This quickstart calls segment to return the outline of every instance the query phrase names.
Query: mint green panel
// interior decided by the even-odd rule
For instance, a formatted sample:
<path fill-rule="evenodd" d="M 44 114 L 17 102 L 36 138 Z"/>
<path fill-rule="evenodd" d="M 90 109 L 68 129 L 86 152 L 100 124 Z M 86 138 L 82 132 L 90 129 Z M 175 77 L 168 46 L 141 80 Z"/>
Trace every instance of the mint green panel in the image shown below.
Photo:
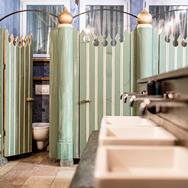
<path fill-rule="evenodd" d="M 58 130 L 58 98 L 57 91 L 58 85 L 57 81 L 58 59 L 58 48 L 57 44 L 58 38 L 58 29 L 54 29 L 51 33 L 50 54 L 50 105 L 49 109 L 50 121 L 50 125 L 49 144 L 49 157 L 53 159 L 56 159 L 57 157 L 57 148 Z"/>
<path fill-rule="evenodd" d="M 131 32 L 130 37 L 131 37 L 130 40 L 130 46 L 131 44 L 130 48 L 131 52 L 130 51 L 131 59 L 131 66 L 130 70 L 131 68 L 130 74 L 131 80 L 130 84 L 131 82 L 130 88 L 131 86 L 131 92 L 136 91 L 137 91 L 137 76 L 138 78 L 137 73 L 137 58 L 138 60 L 137 51 L 137 30 L 135 30 Z M 125 36 L 126 38 L 126 35 Z M 128 48 L 129 50 L 129 47 Z"/>
<path fill-rule="evenodd" d="M 137 31 L 136 29 L 130 33 L 130 57 L 131 55 L 130 60 L 130 65 L 131 63 L 130 68 L 130 91 L 133 92 L 138 91 L 137 84 L 137 63 L 138 59 L 137 52 Z M 131 112 L 130 113 L 131 115 L 135 115 L 137 114 L 136 112 L 136 108 L 134 107 L 130 110 Z"/>
<path fill-rule="evenodd" d="M 167 71 L 170 71 L 175 70 L 175 53 L 176 49 L 174 49 L 178 47 L 174 47 L 173 44 L 173 36 L 170 37 L 169 49 L 168 53 L 165 54 L 169 57 L 169 62 L 168 67 L 169 67 Z M 176 59 L 177 61 L 177 56 Z"/>
<path fill-rule="evenodd" d="M 57 72 L 58 78 L 58 103 L 59 101 L 58 108 L 58 112 L 59 116 L 58 121 L 58 130 L 57 153 L 57 158 L 61 160 L 63 163 L 70 162 L 73 160 L 73 69 L 73 29 L 72 25 L 62 25 L 64 26 L 58 28 L 58 39 L 57 43 L 58 49 L 58 68 Z"/>
<path fill-rule="evenodd" d="M 84 35 L 83 31 L 80 35 L 80 103 L 79 101 L 80 107 L 80 152 L 82 152 L 85 146 L 86 142 L 86 109 L 86 105 L 83 101 L 83 104 L 82 101 L 87 100 L 86 97 L 86 63 L 86 47 L 87 43 L 85 42 L 84 41 Z"/>
<path fill-rule="evenodd" d="M 131 50 L 133 50 L 136 48 L 131 49 L 131 34 L 129 32 L 125 32 L 124 34 L 123 51 L 123 73 L 122 71 L 123 77 L 123 92 L 130 92 L 131 90 L 131 59 Z M 121 100 L 121 103 L 123 103 L 123 115 L 130 115 L 130 108 L 126 103 L 125 105 Z M 134 58 L 137 56 L 132 57 Z M 134 67 L 134 62 L 133 65 Z M 121 72 L 121 67 L 120 70 Z M 121 56 L 120 57 L 121 59 Z"/>
<path fill-rule="evenodd" d="M 95 47 L 98 48 L 98 57 L 97 72 L 96 77 L 98 78 L 97 83 L 98 81 L 97 86 L 98 86 L 97 99 L 95 100 L 99 101 L 96 103 L 98 104 L 97 107 L 97 111 L 96 113 L 98 121 L 98 125 L 95 126 L 98 126 L 99 129 L 100 127 L 102 117 L 106 114 L 103 114 L 104 105 L 103 104 L 103 88 L 105 87 L 104 85 L 103 74 L 104 64 L 103 59 L 104 49 L 105 49 L 102 45 L 103 38 L 101 37 L 100 36 L 98 40 L 99 42 L 99 46 Z"/>
<path fill-rule="evenodd" d="M 11 112 L 10 103 L 12 102 L 10 97 L 11 91 L 10 92 L 10 87 L 11 79 L 10 81 L 11 74 L 12 74 L 10 69 L 11 67 L 10 62 L 11 64 L 11 46 L 9 45 L 8 38 L 8 32 L 6 32 L 6 36 L 4 49 L 5 51 L 5 65 L 6 63 L 5 70 L 5 80 L 4 84 L 5 94 L 6 98 L 4 98 L 4 102 L 5 108 L 4 106 L 5 122 L 5 126 L 4 124 L 5 130 L 5 142 L 4 155 L 7 156 L 8 156 L 10 152 L 11 136 L 11 126 L 10 128 L 11 122 Z"/>
<path fill-rule="evenodd" d="M 89 78 L 88 82 L 89 86 L 89 96 L 88 96 L 90 101 L 92 101 L 88 104 L 89 110 L 89 125 L 90 125 L 88 130 L 89 134 L 89 136 L 94 129 L 95 131 L 95 88 L 96 90 L 95 85 L 95 70 L 94 72 L 95 68 L 95 46 L 93 45 L 93 41 L 92 39 L 89 43 L 89 55 L 90 53 L 89 62 L 89 68 L 88 66 L 89 74 Z"/>
<path fill-rule="evenodd" d="M 5 75 L 6 73 L 5 84 L 5 90 L 6 94 L 5 103 L 5 135 L 4 156 L 12 156 L 32 152 L 32 116 L 31 118 L 32 109 L 31 104 L 28 104 L 27 99 L 32 97 L 32 56 L 31 52 L 32 50 L 31 43 L 31 39 L 29 43 L 26 37 L 25 41 L 21 40 L 20 45 L 16 39 L 14 45 L 13 42 L 14 39 L 13 36 L 9 43 L 9 35 L 7 31 L 6 33 L 6 68 Z"/>
<path fill-rule="evenodd" d="M 15 75 L 14 68 L 14 47 L 12 43 L 8 43 L 8 53 L 7 60 L 6 65 L 7 63 L 6 70 L 6 109 L 6 127 L 9 131 L 6 130 L 6 135 L 8 139 L 9 137 L 9 142 L 8 140 L 9 146 L 6 148 L 9 150 L 8 153 L 9 156 L 15 155 L 15 120 L 14 101 L 14 73 Z M 8 37 L 8 32 L 7 35 Z"/>
<path fill-rule="evenodd" d="M 104 49 L 106 48 L 106 53 L 103 54 L 103 57 L 106 57 L 106 63 L 105 60 L 102 62 L 107 64 L 106 65 L 106 66 L 104 70 L 106 72 L 105 80 L 106 78 L 106 84 L 104 89 L 106 92 L 106 99 L 104 99 L 106 104 L 106 108 L 104 112 L 105 115 L 111 115 L 112 113 L 112 86 L 113 82 L 112 77 L 112 71 L 115 71 L 113 70 L 112 69 L 112 62 L 114 57 L 112 57 L 112 48 L 115 48 L 111 46 L 111 38 L 109 35 L 107 39 L 108 44 Z M 104 71 L 104 74 L 105 74 L 105 73 Z"/>
<path fill-rule="evenodd" d="M 13 102 L 12 104 L 13 110 L 13 117 L 14 115 L 13 120 L 14 134 L 13 138 L 14 136 L 14 141 L 13 146 L 14 150 L 11 152 L 14 152 L 10 155 L 14 155 L 16 154 L 18 150 L 17 151 L 18 139 L 18 130 L 17 132 L 18 128 L 18 108 L 19 104 L 17 103 L 18 99 L 18 74 L 19 76 L 18 71 L 18 66 L 19 62 L 17 60 L 18 53 L 18 49 L 17 46 L 13 46 L 13 58 L 12 62 L 13 72 L 13 83 L 15 84 L 12 84 L 13 88 L 13 100 L 12 98 Z"/>
<path fill-rule="evenodd" d="M 186 47 L 184 47 L 181 45 L 182 39 L 183 41 L 182 37 L 179 37 L 178 40 L 178 46 L 176 48 L 177 51 L 175 69 L 183 68 L 185 63 L 185 59 Z"/>
<path fill-rule="evenodd" d="M 107 39 L 100 37 L 94 40 L 91 36 L 89 42 L 84 41 L 85 38 L 84 33 L 81 33 L 80 38 L 80 150 L 81 154 L 84 148 L 90 134 L 93 130 L 97 130 L 100 128 L 102 117 L 106 115 L 130 115 L 130 109 L 126 106 L 120 101 L 120 94 L 124 91 L 130 91 L 131 71 L 131 65 L 130 34 L 126 33 L 126 38 L 124 42 L 120 43 L 118 35 L 116 38 L 116 45 L 112 46 L 111 43 L 111 38 L 107 36 Z M 104 45 L 104 40 L 107 40 L 107 45 Z M 98 40 L 98 45 L 94 46 L 93 43 L 97 43 Z"/>
<path fill-rule="evenodd" d="M 166 57 L 166 49 L 167 43 L 165 41 L 165 33 L 161 33 L 159 37 L 159 46 L 160 44 L 159 49 L 159 73 L 163 73 L 166 72 L 166 66 L 167 62 L 165 61 L 167 60 Z"/>
<path fill-rule="evenodd" d="M 122 62 L 121 62 L 120 45 L 119 36 L 116 36 L 116 45 L 113 50 L 112 53 L 112 60 L 113 58 L 112 64 L 112 71 L 113 71 L 112 78 L 113 79 L 112 84 L 112 100 L 114 100 L 114 103 L 112 103 L 112 115 L 121 115 L 120 112 L 120 102 L 123 102 L 121 101 L 120 100 L 120 96 L 121 92 L 120 89 L 120 85 L 123 84 L 121 79 L 120 77 L 124 75 L 120 75 L 121 68 L 120 70 L 120 64 L 122 63 L 123 65 L 123 59 Z M 115 69 L 114 71 L 113 69 Z"/>
<path fill-rule="evenodd" d="M 73 138 L 74 154 L 74 158 L 79 158 L 80 154 L 79 147 L 79 33 L 75 28 L 73 31 L 73 52 L 74 70 L 74 96 L 73 101 L 74 107 L 73 107 L 74 109 L 73 114 L 74 112 L 73 119 Z"/>
<path fill-rule="evenodd" d="M 27 74 L 27 82 L 26 82 L 28 85 L 27 97 L 29 98 L 33 98 L 33 69 L 32 52 L 32 36 L 29 37 L 31 38 L 28 38 L 27 54 L 26 55 L 27 59 L 25 63 L 28 65 L 26 72 Z M 32 104 L 33 103 L 29 102 L 27 104 L 27 117 L 28 133 L 28 138 L 26 136 L 26 139 L 28 139 L 28 143 L 27 149 L 29 149 L 26 151 L 31 152 L 32 150 Z"/>
<path fill-rule="evenodd" d="M 152 47 L 152 51 L 153 63 L 152 61 L 153 65 L 152 69 L 152 75 L 156 75 L 159 74 L 159 61 L 158 57 L 159 53 L 158 51 L 159 47 L 158 49 L 159 41 L 159 36 L 156 31 L 156 30 L 153 29 L 152 38 L 153 43 Z"/>
<path fill-rule="evenodd" d="M 26 100 L 29 98 L 32 98 L 32 84 L 33 86 L 32 79 L 32 69 L 33 65 L 32 58 L 31 50 L 32 48 L 29 36 L 25 38 L 26 41 L 24 45 L 24 107 L 25 111 L 24 122 L 23 127 L 24 125 L 23 138 L 24 136 L 23 143 L 23 151 L 26 152 L 31 152 L 32 150 L 32 103 Z"/>
<path fill-rule="evenodd" d="M 150 76 L 152 76 L 153 65 L 151 64 L 153 63 L 152 58 L 152 28 L 149 24 L 149 26 L 139 26 L 138 24 L 137 31 L 137 50 L 138 56 L 137 69 L 137 79 L 142 78 Z"/>
<path fill-rule="evenodd" d="M 3 60 L 3 49 L 4 33 L 4 29 L 0 29 L 0 42 L 1 40 L 0 45 L 0 133 L 1 137 L 0 142 L 0 153 L 2 152 L 3 144 L 4 136 L 3 131 L 4 133 L 3 126 L 3 67 L 4 69 Z"/>
<path fill-rule="evenodd" d="M 24 136 L 23 138 L 24 132 L 24 126 L 25 112 L 23 112 L 24 106 L 25 106 L 24 97 L 24 78 L 25 80 L 24 75 L 24 48 L 21 48 L 21 53 L 20 68 L 19 66 L 20 70 L 19 74 L 20 84 L 20 105 L 19 103 L 20 107 L 20 153 L 23 153 L 24 147 L 23 149 Z"/>

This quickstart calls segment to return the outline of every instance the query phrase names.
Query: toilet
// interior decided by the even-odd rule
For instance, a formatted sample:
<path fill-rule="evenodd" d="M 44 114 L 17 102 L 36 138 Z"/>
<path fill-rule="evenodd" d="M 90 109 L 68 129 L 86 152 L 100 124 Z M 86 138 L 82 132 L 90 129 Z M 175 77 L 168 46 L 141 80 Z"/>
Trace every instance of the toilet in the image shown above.
<path fill-rule="evenodd" d="M 39 150 L 41 150 L 47 146 L 49 142 L 49 123 L 39 122 L 35 122 L 37 123 L 32 123 L 32 128 L 33 138 L 36 142 L 37 148 Z"/>

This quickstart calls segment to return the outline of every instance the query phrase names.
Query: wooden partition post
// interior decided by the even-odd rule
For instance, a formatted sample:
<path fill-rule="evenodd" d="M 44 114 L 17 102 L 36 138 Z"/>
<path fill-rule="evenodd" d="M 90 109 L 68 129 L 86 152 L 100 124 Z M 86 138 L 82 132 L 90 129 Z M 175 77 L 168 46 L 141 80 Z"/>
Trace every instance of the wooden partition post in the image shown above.
<path fill-rule="evenodd" d="M 58 53 L 57 76 L 58 74 L 57 81 L 58 85 L 57 89 L 58 105 L 58 127 L 57 150 L 57 158 L 60 159 L 60 166 L 70 166 L 73 162 L 73 28 L 72 24 L 64 20 L 65 13 L 69 17 L 68 11 L 67 13 L 65 9 L 61 16 L 59 16 L 59 20 L 60 24 L 59 24 L 57 41 L 58 49 Z"/>
<path fill-rule="evenodd" d="M 137 79 L 146 77 L 151 76 L 152 76 L 153 65 L 152 64 L 152 25 L 151 27 L 152 18 L 150 14 L 145 10 L 143 10 L 138 16 L 137 36 Z"/>

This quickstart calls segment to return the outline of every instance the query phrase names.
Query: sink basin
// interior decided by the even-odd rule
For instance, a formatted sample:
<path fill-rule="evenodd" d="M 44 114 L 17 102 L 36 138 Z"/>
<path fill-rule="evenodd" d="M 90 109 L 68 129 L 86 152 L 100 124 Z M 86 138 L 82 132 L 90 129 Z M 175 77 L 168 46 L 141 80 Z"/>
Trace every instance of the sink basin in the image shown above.
<path fill-rule="evenodd" d="M 118 126 L 116 125 L 131 126 L 156 126 L 156 124 L 149 120 L 138 116 L 104 116 L 101 122 L 101 127 L 111 125 Z"/>
<path fill-rule="evenodd" d="M 102 145 L 172 145 L 176 142 L 176 137 L 161 127 L 139 126 L 116 126 L 110 125 L 106 127 L 101 127 L 101 129 L 99 135 L 99 144 Z"/>
<path fill-rule="evenodd" d="M 95 175 L 95 187 L 98 188 L 188 188 L 188 149 L 178 146 L 166 146 L 162 147 L 158 146 L 154 147 L 150 146 L 102 146 L 98 148 L 95 170 L 94 177 Z"/>

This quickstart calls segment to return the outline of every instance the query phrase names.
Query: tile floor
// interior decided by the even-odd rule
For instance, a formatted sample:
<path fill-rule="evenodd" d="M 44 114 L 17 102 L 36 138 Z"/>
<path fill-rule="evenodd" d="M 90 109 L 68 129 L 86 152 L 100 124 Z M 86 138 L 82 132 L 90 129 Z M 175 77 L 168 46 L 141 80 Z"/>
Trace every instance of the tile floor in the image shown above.
<path fill-rule="evenodd" d="M 59 166 L 59 162 L 53 162 L 49 160 L 48 156 L 48 152 L 39 152 L 23 158 L 9 161 L 9 163 L 0 168 L 0 188 L 68 188 L 72 178 L 76 169 L 76 165 L 72 167 L 61 167 Z"/>

